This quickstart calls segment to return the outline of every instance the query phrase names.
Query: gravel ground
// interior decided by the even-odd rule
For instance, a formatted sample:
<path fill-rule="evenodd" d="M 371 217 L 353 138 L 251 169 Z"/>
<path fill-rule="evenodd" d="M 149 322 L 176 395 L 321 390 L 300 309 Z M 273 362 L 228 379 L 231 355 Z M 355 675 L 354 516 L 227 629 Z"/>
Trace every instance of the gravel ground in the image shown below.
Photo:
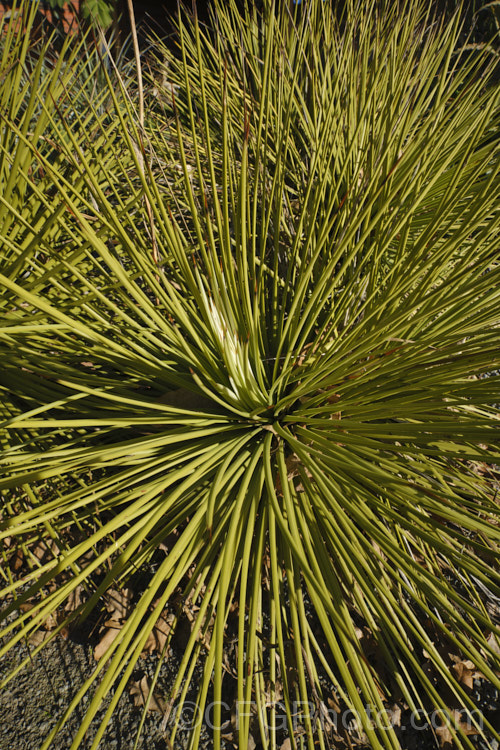
<path fill-rule="evenodd" d="M 17 676 L 0 694 L 0 750 L 38 750 L 42 742 L 63 713 L 70 699 L 86 678 L 90 676 L 95 666 L 91 648 L 58 637 L 33 658 L 32 664 L 24 668 Z M 135 708 L 131 697 L 126 692 L 121 698 L 101 745 L 106 750 L 132 750 L 142 709 Z M 161 716 L 156 713 L 150 713 L 147 718 L 139 745 L 139 750 L 168 750 L 168 745 L 160 730 Z M 82 718 L 82 711 L 77 710 L 63 730 L 59 733 L 51 746 L 51 750 L 68 750 Z M 27 655 L 26 646 L 18 646 L 7 654 L 0 665 L 0 677 L 20 663 Z M 81 750 L 89 749 L 96 729 L 93 724 L 87 739 L 80 746 Z M 176 669 L 176 663 L 166 662 L 164 669 L 174 677 Z M 83 707 L 89 703 L 90 697 L 84 696 Z M 148 659 L 144 664 L 146 671 L 151 666 Z M 104 713 L 104 708 L 100 713 L 101 718 Z"/>
<path fill-rule="evenodd" d="M 0 750 L 39 750 L 43 741 L 62 714 L 72 696 L 95 667 L 91 646 L 57 638 L 36 655 L 33 659 L 0 694 Z M 132 750 L 142 711 L 135 706 L 127 690 L 122 696 L 100 746 L 104 750 Z M 172 747 L 160 728 L 161 716 L 157 713 L 148 713 L 137 750 L 179 750 L 185 747 L 187 736 L 180 735 Z M 500 728 L 500 699 L 497 690 L 483 680 L 474 680 L 474 696 L 493 724 Z M 431 731 L 408 728 L 401 736 L 403 750 L 436 750 L 437 746 Z M 82 710 L 77 710 L 52 744 L 51 750 L 68 750 L 82 718 Z M 0 677 L 18 665 L 27 655 L 26 646 L 19 645 L 7 654 L 0 664 Z M 173 653 L 164 663 L 160 681 L 162 690 L 173 682 L 179 665 L 179 655 Z M 90 728 L 87 738 L 79 745 L 79 750 L 88 750 L 98 725 L 96 721 Z M 156 657 L 146 657 L 140 664 L 146 674 L 153 674 Z M 204 730 L 199 750 L 209 750 L 212 746 L 209 734 Z M 472 738 L 477 750 L 484 750 L 487 746 L 478 738 Z M 84 696 L 82 709 L 91 698 Z M 494 741 L 490 747 L 494 750 L 500 750 Z M 357 745 L 357 750 L 367 750 Z M 102 719 L 104 707 L 99 715 Z"/>

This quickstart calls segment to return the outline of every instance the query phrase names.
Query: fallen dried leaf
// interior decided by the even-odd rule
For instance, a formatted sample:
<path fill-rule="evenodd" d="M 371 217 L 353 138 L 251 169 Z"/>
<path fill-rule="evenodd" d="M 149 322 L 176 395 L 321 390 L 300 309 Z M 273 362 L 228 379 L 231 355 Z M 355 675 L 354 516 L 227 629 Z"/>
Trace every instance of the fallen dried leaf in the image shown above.
<path fill-rule="evenodd" d="M 10 558 L 9 562 L 11 570 L 15 572 L 19 571 L 22 567 L 24 563 L 24 554 L 22 549 L 17 549 L 14 555 Z"/>
<path fill-rule="evenodd" d="M 479 733 L 475 727 L 471 727 L 470 723 L 463 722 L 461 712 L 457 710 L 453 710 L 449 716 L 456 730 L 460 732 L 464 735 L 475 735 Z M 453 746 L 453 734 L 450 728 L 447 724 L 444 724 L 436 729 L 436 733 L 440 746 L 442 750 L 451 750 Z"/>
<path fill-rule="evenodd" d="M 122 622 L 126 620 L 129 611 L 132 598 L 132 591 L 128 589 L 117 590 L 113 589 L 109 589 L 104 596 L 105 605 L 108 611 L 111 615 L 111 619 L 115 621 Z"/>
<path fill-rule="evenodd" d="M 51 634 L 50 631 L 46 630 L 39 629 L 34 632 L 28 637 L 28 641 L 32 646 L 36 647 L 49 638 Z"/>
<path fill-rule="evenodd" d="M 442 750 L 452 750 L 453 744 L 453 736 L 448 726 L 449 725 L 444 724 L 436 729 L 436 735 L 439 742 L 439 745 Z"/>
<path fill-rule="evenodd" d="M 132 591 L 128 589 L 117 590 L 113 589 L 109 589 L 104 597 L 106 607 L 111 616 L 104 624 L 105 630 L 98 645 L 94 648 L 94 658 L 98 661 L 105 653 L 119 634 L 128 615 L 132 598 Z"/>
<path fill-rule="evenodd" d="M 58 625 L 58 618 L 56 613 L 50 613 L 45 620 L 40 623 L 39 627 L 47 631 L 54 630 Z M 23 613 L 27 612 L 35 608 L 40 609 L 34 601 L 29 601 L 24 603 L 19 606 L 20 611 Z"/>
<path fill-rule="evenodd" d="M 477 674 L 475 666 L 472 661 L 468 660 L 462 661 L 460 660 L 455 663 L 452 668 L 459 682 L 470 691 L 473 687 L 474 676 Z"/>
<path fill-rule="evenodd" d="M 97 661 L 104 655 L 119 634 L 121 630 L 121 626 L 108 628 L 105 632 L 100 641 L 94 650 L 94 659 Z"/>
<path fill-rule="evenodd" d="M 401 727 L 401 707 L 395 704 L 389 709 L 387 709 L 387 714 L 392 726 L 395 727 Z"/>
<path fill-rule="evenodd" d="M 76 610 L 83 602 L 83 598 L 84 588 L 82 584 L 80 584 L 73 590 L 72 590 L 63 609 L 67 612 L 71 612 Z"/>
<path fill-rule="evenodd" d="M 140 707 L 147 705 L 147 710 L 151 711 L 155 711 L 163 715 L 165 713 L 166 705 L 165 701 L 154 693 L 150 697 L 150 687 L 147 675 L 145 675 L 139 680 L 133 682 L 130 688 L 130 694 L 133 698 L 135 706 Z"/>
<path fill-rule="evenodd" d="M 487 643 L 489 647 L 493 650 L 493 652 L 499 655 L 500 655 L 500 643 L 499 641 L 492 632 L 491 632 L 487 639 Z"/>
<path fill-rule="evenodd" d="M 142 656 L 155 651 L 163 652 L 171 630 L 172 623 L 174 619 L 174 615 L 164 610 L 164 611 L 155 624 L 152 630 L 149 634 L 143 650 Z"/>
<path fill-rule="evenodd" d="M 31 549 L 29 550 L 30 554 L 34 556 L 38 562 L 46 562 L 57 557 L 60 552 L 60 549 L 56 542 L 53 539 L 48 542 L 44 541 L 39 542 L 37 546 L 33 550 Z"/>

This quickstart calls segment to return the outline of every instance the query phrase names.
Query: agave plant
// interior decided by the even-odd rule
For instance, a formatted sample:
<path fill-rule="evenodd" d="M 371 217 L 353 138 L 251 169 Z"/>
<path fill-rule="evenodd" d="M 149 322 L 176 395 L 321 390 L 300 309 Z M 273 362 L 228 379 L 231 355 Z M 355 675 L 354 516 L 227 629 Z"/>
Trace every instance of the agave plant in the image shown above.
<path fill-rule="evenodd" d="M 274 3 L 238 10 L 235 0 L 217 2 L 209 30 L 189 14 L 180 16 L 177 49 L 162 48 L 166 68 L 154 84 L 143 123 L 128 90 L 103 67 L 103 107 L 75 73 L 79 57 L 70 47 L 47 69 L 42 49 L 25 82 L 28 47 L 14 30 L 3 44 L 2 83 L 1 217 L 2 474 L 1 537 L 4 541 L 2 654 L 29 636 L 54 612 L 64 612 L 51 635 L 95 615 L 110 590 L 132 591 L 133 603 L 121 628 L 42 746 L 46 749 L 88 691 L 95 691 L 71 747 L 79 748 L 105 697 L 109 705 L 89 744 L 96 749 L 157 623 L 168 616 L 168 631 L 151 687 L 152 696 L 187 601 L 194 612 L 179 671 L 168 693 L 164 727 L 174 747 L 186 698 L 196 682 L 199 715 L 188 745 L 197 748 L 203 725 L 209 723 L 218 749 L 233 700 L 237 710 L 232 740 L 247 749 L 251 736 L 265 747 L 327 747 L 340 740 L 346 711 L 356 718 L 358 737 L 375 750 L 401 747 L 388 710 L 395 703 L 418 716 L 441 715 L 434 731 L 459 747 L 472 747 L 471 730 L 488 746 L 500 737 L 460 678 L 463 663 L 500 689 L 497 599 L 500 595 L 497 462 L 499 331 L 500 164 L 499 91 L 485 56 L 457 50 L 461 17 L 445 21 L 418 0 L 403 5 L 348 2 L 339 17 L 329 2 Z M 8 564 L 16 554 L 31 562 L 31 570 L 15 575 Z M 31 550 L 44 539 L 53 554 L 40 562 Z M 137 570 L 148 571 L 141 587 L 132 585 Z M 63 607 L 79 589 L 79 603 L 68 612 Z"/>

